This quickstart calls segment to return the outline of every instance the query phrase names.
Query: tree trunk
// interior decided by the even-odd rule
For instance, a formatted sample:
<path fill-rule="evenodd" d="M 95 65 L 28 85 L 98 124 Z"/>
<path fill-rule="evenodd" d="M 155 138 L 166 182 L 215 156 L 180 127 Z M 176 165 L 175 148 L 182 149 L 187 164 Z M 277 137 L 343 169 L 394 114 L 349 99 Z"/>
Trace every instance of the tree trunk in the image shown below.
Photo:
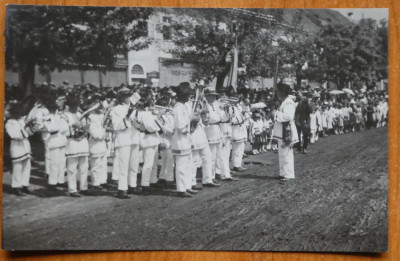
<path fill-rule="evenodd" d="M 101 89 L 103 86 L 102 77 L 102 73 L 100 69 L 99 72 L 99 85 Z"/>
<path fill-rule="evenodd" d="M 83 70 L 80 70 L 80 75 L 81 83 L 83 86 L 85 82 L 84 71 Z"/>
<path fill-rule="evenodd" d="M 51 73 L 50 68 L 46 73 L 46 81 L 48 85 L 49 87 L 51 83 Z"/>
<path fill-rule="evenodd" d="M 296 70 L 296 90 L 302 89 L 301 88 L 302 77 L 301 72 L 302 66 L 298 66 L 298 68 Z"/>
<path fill-rule="evenodd" d="M 336 81 L 336 89 L 339 89 L 340 87 L 340 80 L 337 76 Z"/>
<path fill-rule="evenodd" d="M 35 68 L 35 62 L 31 61 L 28 60 L 23 63 L 20 63 L 19 75 L 20 83 L 19 81 L 20 88 L 24 95 L 22 96 L 26 97 L 33 93 L 34 92 L 34 88 Z"/>
<path fill-rule="evenodd" d="M 224 87 L 223 85 L 226 77 L 228 74 L 230 70 L 230 64 L 227 64 L 225 68 L 217 77 L 216 86 L 216 90 L 217 92 L 221 91 Z M 229 85 L 228 87 L 230 87 Z"/>
<path fill-rule="evenodd" d="M 224 87 L 223 85 L 224 83 L 225 77 L 226 79 L 227 73 L 225 72 L 220 73 L 217 77 L 216 86 L 216 90 L 217 92 L 221 91 Z"/>

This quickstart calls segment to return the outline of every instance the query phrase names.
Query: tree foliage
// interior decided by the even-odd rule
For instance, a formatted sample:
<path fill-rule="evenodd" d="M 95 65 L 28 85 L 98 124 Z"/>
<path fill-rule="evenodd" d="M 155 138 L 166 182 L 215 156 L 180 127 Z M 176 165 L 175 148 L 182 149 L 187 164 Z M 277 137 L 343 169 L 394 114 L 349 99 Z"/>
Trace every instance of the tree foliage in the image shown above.
<path fill-rule="evenodd" d="M 125 54 L 129 50 L 139 50 L 145 48 L 150 42 L 143 37 L 147 35 L 147 19 L 153 9 L 150 8 L 90 7 L 40 6 L 12 6 L 7 6 L 6 29 L 6 65 L 7 69 L 18 71 L 20 76 L 20 85 L 29 94 L 32 90 L 34 78 L 35 66 L 42 72 L 50 71 L 63 68 L 66 64 L 77 65 L 82 69 L 93 68 L 104 70 L 111 67 L 115 64 L 118 54 Z"/>
<path fill-rule="evenodd" d="M 378 25 L 376 21 L 372 19 L 362 19 L 357 23 L 350 26 L 346 25 L 329 25 L 324 28 L 318 36 L 316 43 L 322 50 L 320 57 L 320 68 L 325 74 L 327 80 L 334 81 L 339 88 L 343 88 L 346 82 L 360 82 L 368 86 L 374 86 L 376 81 L 387 78 L 387 24 L 383 21 Z"/>
<path fill-rule="evenodd" d="M 204 78 L 211 80 L 217 77 L 217 89 L 222 88 L 223 82 L 230 69 L 230 60 L 227 58 L 236 44 L 239 51 L 239 64 L 245 65 L 248 71 L 251 76 L 261 76 L 268 75 L 268 71 L 265 65 L 265 60 L 267 59 L 273 32 L 282 17 L 282 10 L 275 9 L 261 10 L 251 10 L 252 15 L 258 14 L 264 17 L 270 17 L 271 20 L 262 19 L 258 18 L 250 19 L 249 16 L 244 17 L 243 14 L 214 9 L 199 10 L 199 17 L 189 17 L 184 14 L 180 15 L 171 25 L 174 33 L 172 39 L 176 47 L 169 51 L 181 61 L 192 63 L 195 67 L 193 75 L 193 80 Z"/>

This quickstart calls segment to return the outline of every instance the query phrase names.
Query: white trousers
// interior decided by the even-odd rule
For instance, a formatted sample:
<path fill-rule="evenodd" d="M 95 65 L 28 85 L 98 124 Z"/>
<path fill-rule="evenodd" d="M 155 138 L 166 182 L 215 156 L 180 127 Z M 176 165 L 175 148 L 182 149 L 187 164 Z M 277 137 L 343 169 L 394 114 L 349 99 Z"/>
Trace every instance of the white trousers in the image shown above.
<path fill-rule="evenodd" d="M 29 186 L 29 182 L 31 169 L 31 160 L 32 159 L 28 158 L 23 160 L 14 162 L 12 164 L 12 182 L 11 184 L 12 188 L 20 188 L 23 186 Z"/>
<path fill-rule="evenodd" d="M 114 151 L 113 162 L 112 177 L 111 178 L 112 180 L 117 181 L 119 178 L 119 172 L 118 163 L 119 159 L 118 155 L 118 151 L 117 149 Z"/>
<path fill-rule="evenodd" d="M 170 149 L 164 149 L 160 151 L 161 159 L 161 168 L 159 178 L 168 181 L 174 181 L 174 171 L 173 167 L 174 163 L 172 152 L 172 150 Z"/>
<path fill-rule="evenodd" d="M 290 179 L 294 179 L 295 178 L 294 165 L 294 159 L 293 148 L 290 146 L 286 146 L 282 149 L 282 140 L 278 140 L 278 146 L 279 164 L 280 176 Z"/>
<path fill-rule="evenodd" d="M 65 182 L 65 169 L 66 164 L 65 147 L 58 147 L 60 148 L 55 148 L 49 149 L 48 156 L 49 154 L 49 162 L 50 164 L 49 169 L 48 184 L 53 185 L 60 184 L 64 184 Z"/>
<path fill-rule="evenodd" d="M 219 151 L 217 151 L 217 165 L 216 165 L 218 168 L 222 178 L 231 178 L 229 162 L 230 162 L 229 157 L 230 159 L 231 145 L 231 139 L 229 138 L 224 138 L 222 143 L 221 143 Z"/>
<path fill-rule="evenodd" d="M 158 145 L 157 145 L 149 147 L 143 148 L 142 147 L 143 162 L 142 173 L 141 186 L 150 186 L 150 183 L 155 183 L 157 182 L 157 178 L 158 156 Z"/>
<path fill-rule="evenodd" d="M 189 154 L 183 155 L 174 155 L 175 164 L 176 172 L 176 179 L 177 191 L 180 192 L 184 192 L 188 189 L 191 189 L 192 179 L 192 165 L 193 167 L 192 159 L 192 155 L 190 152 Z"/>
<path fill-rule="evenodd" d="M 139 167 L 139 145 L 131 145 L 129 146 L 125 146 L 116 148 L 115 152 L 118 159 L 118 190 L 126 191 L 128 188 L 128 180 L 130 187 L 137 187 L 137 175 Z"/>
<path fill-rule="evenodd" d="M 236 142 L 232 143 L 232 159 L 233 167 L 234 167 L 238 168 L 242 166 L 242 160 L 245 148 L 245 142 Z"/>
<path fill-rule="evenodd" d="M 68 186 L 68 190 L 70 193 L 77 192 L 77 182 L 78 168 L 79 170 L 80 191 L 86 191 L 88 188 L 87 175 L 88 177 L 88 156 L 80 156 L 78 157 L 68 157 L 67 160 L 67 168 Z"/>
<path fill-rule="evenodd" d="M 193 158 L 193 168 L 192 185 L 196 185 L 197 182 L 196 179 L 197 168 L 201 166 L 202 168 L 202 183 L 205 184 L 212 183 L 212 155 L 209 146 L 208 146 L 203 149 L 196 150 L 192 150 Z"/>
<path fill-rule="evenodd" d="M 217 143 L 213 144 L 209 144 L 210 152 L 211 150 L 212 160 L 212 170 L 211 175 L 212 179 L 215 179 L 216 169 L 217 156 L 220 152 L 221 154 L 221 143 Z"/>
<path fill-rule="evenodd" d="M 104 156 L 96 157 L 91 157 L 90 162 L 90 166 L 92 177 L 92 182 L 93 186 L 98 186 L 107 182 L 107 157 L 105 154 Z"/>
<path fill-rule="evenodd" d="M 45 156 L 45 173 L 49 175 L 50 175 L 50 149 L 48 147 L 46 142 L 44 142 Z"/>

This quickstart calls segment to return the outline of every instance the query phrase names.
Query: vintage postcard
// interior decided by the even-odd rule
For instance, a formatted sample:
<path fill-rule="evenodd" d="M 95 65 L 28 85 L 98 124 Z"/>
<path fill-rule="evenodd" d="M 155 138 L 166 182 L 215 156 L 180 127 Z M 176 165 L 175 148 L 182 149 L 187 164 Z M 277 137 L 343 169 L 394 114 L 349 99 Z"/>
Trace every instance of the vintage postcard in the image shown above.
<path fill-rule="evenodd" d="M 6 11 L 4 140 L 2 214 L 2 249 L 7 250 L 200 250 L 354 252 L 386 252 L 388 244 L 388 9 L 303 9 L 163 8 L 9 5 Z"/>

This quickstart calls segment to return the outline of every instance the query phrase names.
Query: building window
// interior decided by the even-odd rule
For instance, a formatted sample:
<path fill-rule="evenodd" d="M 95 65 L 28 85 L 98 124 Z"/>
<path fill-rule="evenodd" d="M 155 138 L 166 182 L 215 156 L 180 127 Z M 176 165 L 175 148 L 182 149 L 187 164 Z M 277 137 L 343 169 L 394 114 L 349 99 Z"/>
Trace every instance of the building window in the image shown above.
<path fill-rule="evenodd" d="M 168 16 L 163 16 L 162 18 L 162 22 L 165 23 L 171 23 L 172 22 L 172 18 Z"/>
<path fill-rule="evenodd" d="M 131 74 L 140 75 L 144 74 L 144 70 L 143 70 L 142 66 L 141 66 L 137 64 L 133 66 L 131 72 Z"/>
<path fill-rule="evenodd" d="M 162 32 L 163 34 L 163 40 L 171 40 L 172 38 L 172 30 L 170 26 L 163 26 Z"/>

